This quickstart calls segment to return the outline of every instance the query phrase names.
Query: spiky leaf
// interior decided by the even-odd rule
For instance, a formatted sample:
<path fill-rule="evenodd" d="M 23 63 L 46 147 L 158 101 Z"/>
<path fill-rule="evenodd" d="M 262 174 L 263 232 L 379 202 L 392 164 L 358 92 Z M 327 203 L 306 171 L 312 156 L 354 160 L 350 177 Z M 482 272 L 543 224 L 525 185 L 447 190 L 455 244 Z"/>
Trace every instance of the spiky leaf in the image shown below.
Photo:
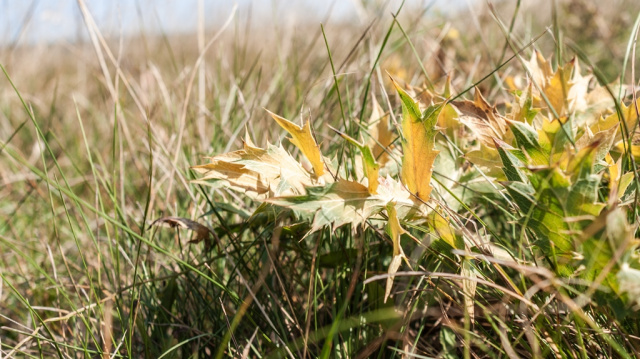
<path fill-rule="evenodd" d="M 286 119 L 267 110 L 276 122 L 292 136 L 290 140 L 305 156 L 311 164 L 317 177 L 321 177 L 325 173 L 324 164 L 320 150 L 311 132 L 310 122 L 308 121 L 301 127 L 291 122 Z"/>
<path fill-rule="evenodd" d="M 267 197 L 285 195 L 295 195 L 304 193 L 306 186 L 315 185 L 309 173 L 281 146 L 268 145 L 267 149 L 258 148 L 252 145 L 250 141 L 246 141 L 243 149 L 210 158 L 210 163 L 191 167 L 203 176 L 194 182 L 208 185 L 218 182 L 231 189 L 244 192 L 249 196 L 255 199 L 262 199 Z"/>
<path fill-rule="evenodd" d="M 435 127 L 442 105 L 431 106 L 426 109 L 424 114 L 420 114 L 418 105 L 394 80 L 394 84 L 401 98 L 403 115 L 402 126 L 403 141 L 402 142 L 403 151 L 402 168 L 402 180 L 411 192 L 424 201 L 428 201 L 432 188 L 430 184 L 433 164 L 439 152 L 435 148 L 435 138 L 437 131 Z"/>
<path fill-rule="evenodd" d="M 357 182 L 342 180 L 324 187 L 307 187 L 307 194 L 299 196 L 279 197 L 269 198 L 266 202 L 282 207 L 289 208 L 299 213 L 313 216 L 311 232 L 315 232 L 327 225 L 331 225 L 336 228 L 346 224 L 351 224 L 353 229 L 362 224 L 370 217 L 381 210 L 386 204 L 385 200 L 377 196 L 371 196 L 367 187 Z"/>

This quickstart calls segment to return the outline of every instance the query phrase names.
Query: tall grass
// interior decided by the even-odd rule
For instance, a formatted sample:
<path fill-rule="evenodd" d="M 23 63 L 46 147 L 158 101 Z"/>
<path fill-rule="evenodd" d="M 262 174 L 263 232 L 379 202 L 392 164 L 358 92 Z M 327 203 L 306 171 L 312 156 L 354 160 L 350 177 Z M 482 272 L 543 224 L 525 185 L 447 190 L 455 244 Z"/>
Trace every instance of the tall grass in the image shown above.
<path fill-rule="evenodd" d="M 512 50 L 522 48 L 525 58 L 536 48 L 551 54 L 564 42 L 582 50 L 607 82 L 621 76 L 627 43 L 633 43 L 634 18 L 640 9 L 634 1 L 620 1 L 597 12 L 589 2 L 575 0 L 542 7 L 506 3 L 497 7 L 496 20 L 486 6 L 450 17 L 432 14 L 432 8 L 399 10 L 369 3 L 360 22 L 288 27 L 275 21 L 257 34 L 246 33 L 247 13 L 236 13 L 227 25 L 202 35 L 205 47 L 194 35 L 143 36 L 121 39 L 104 39 L 86 12 L 83 16 L 93 39 L 85 43 L 34 45 L 0 49 L 0 63 L 4 72 L 0 87 L 0 357 L 199 357 L 379 357 L 635 357 L 640 347 L 637 314 L 605 309 L 593 301 L 574 309 L 566 298 L 575 298 L 584 287 L 545 283 L 558 280 L 547 271 L 531 272 L 524 266 L 497 266 L 482 261 L 475 270 L 484 274 L 478 281 L 474 319 L 461 309 L 465 294 L 457 277 L 408 275 L 396 279 L 393 299 L 385 303 L 383 282 L 366 280 L 386 272 L 393 252 L 387 237 L 374 222 L 358 233 L 349 228 L 325 229 L 300 240 L 308 227 L 297 219 L 256 204 L 233 192 L 189 183 L 196 176 L 190 168 L 204 157 L 240 148 L 245 130 L 257 145 L 279 142 L 285 137 L 263 108 L 292 119 L 309 118 L 324 153 L 334 154 L 337 164 L 355 173 L 355 149 L 346 146 L 327 124 L 356 136 L 371 113 L 373 96 L 396 118 L 401 111 L 385 71 L 406 84 L 441 87 L 452 74 L 451 93 L 457 93 L 475 84 L 492 103 L 502 104 L 508 95 L 503 84 L 516 71 L 523 71 Z M 520 235 L 507 199 L 487 197 L 459 210 L 461 228 L 475 226 L 479 234 L 495 234 L 500 244 L 527 260 L 528 245 Z M 402 242 L 420 272 L 459 273 L 461 269 L 452 252 L 438 246 L 424 247 L 435 235 L 417 227 L 411 230 L 424 243 Z M 169 216 L 191 218 L 212 229 L 211 245 L 189 243 L 191 231 L 149 227 L 154 219 Z M 540 308 L 534 315 L 513 304 L 529 302 Z M 563 63 L 574 54 L 564 46 L 555 61 Z M 630 57 L 623 82 L 634 82 L 630 69 L 636 60 Z M 446 182 L 446 174 L 436 174 L 433 180 Z"/>

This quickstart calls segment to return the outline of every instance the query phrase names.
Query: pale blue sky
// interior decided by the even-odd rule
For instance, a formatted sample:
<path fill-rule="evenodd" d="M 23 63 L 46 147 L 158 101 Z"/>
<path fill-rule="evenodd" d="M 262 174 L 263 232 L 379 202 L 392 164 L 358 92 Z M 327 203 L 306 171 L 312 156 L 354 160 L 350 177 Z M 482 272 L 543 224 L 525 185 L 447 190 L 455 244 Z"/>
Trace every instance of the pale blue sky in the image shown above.
<path fill-rule="evenodd" d="M 85 0 L 101 31 L 116 35 L 123 31 L 125 34 L 138 33 L 143 29 L 148 32 L 157 31 L 161 28 L 168 32 L 187 32 L 196 30 L 198 14 L 198 0 Z M 71 40 L 85 31 L 76 0 L 0 0 L 0 43 L 11 43 L 19 39 L 19 44 L 58 40 Z M 237 1 L 225 0 L 204 0 L 205 23 L 209 27 L 220 25 L 229 14 L 234 4 L 238 3 L 239 16 L 246 20 L 250 8 L 254 25 L 258 26 L 263 21 L 286 20 L 320 22 L 332 8 L 332 20 L 357 19 L 357 0 L 314 1 L 310 0 L 241 0 Z M 442 10 L 450 9 L 453 4 L 461 5 L 471 0 L 433 0 L 436 7 Z M 424 7 L 432 1 L 426 0 L 406 0 L 407 8 Z M 389 11 L 398 7 L 400 0 L 390 0 Z"/>

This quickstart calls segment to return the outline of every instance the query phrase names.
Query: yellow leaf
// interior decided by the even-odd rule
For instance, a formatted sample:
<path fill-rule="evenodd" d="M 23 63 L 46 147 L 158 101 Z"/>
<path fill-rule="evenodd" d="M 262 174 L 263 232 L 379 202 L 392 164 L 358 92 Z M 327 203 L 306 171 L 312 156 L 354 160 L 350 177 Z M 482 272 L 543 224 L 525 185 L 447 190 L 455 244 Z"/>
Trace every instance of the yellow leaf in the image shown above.
<path fill-rule="evenodd" d="M 621 113 L 624 119 L 624 124 L 625 132 L 631 133 L 634 129 L 638 120 L 638 116 L 636 111 L 636 107 L 633 103 L 627 106 L 622 102 L 620 106 L 621 110 Z M 603 131 L 613 128 L 620 128 L 621 122 L 620 116 L 615 112 L 605 118 L 601 118 L 598 122 L 591 126 L 590 129 L 594 134 Z M 616 138 L 617 141 L 623 138 L 623 131 L 618 131 Z M 640 99 L 638 99 L 636 104 L 640 107 Z"/>
<path fill-rule="evenodd" d="M 451 103 L 447 103 L 442 110 L 441 110 L 437 120 L 437 126 L 442 129 L 446 129 L 446 134 L 450 139 L 454 139 L 454 142 L 459 136 L 460 138 L 461 128 L 460 123 L 462 122 L 460 114 L 458 110 Z"/>
<path fill-rule="evenodd" d="M 609 196 L 610 200 L 615 199 L 620 199 L 624 194 L 627 188 L 631 183 L 634 178 L 634 172 L 628 172 L 624 173 L 622 165 L 622 156 L 618 161 L 614 163 L 613 159 L 610 154 L 606 154 L 605 160 L 609 165 L 608 169 L 609 175 Z"/>
<path fill-rule="evenodd" d="M 267 111 L 279 125 L 289 133 L 293 137 L 289 139 L 295 146 L 299 148 L 311 164 L 317 177 L 321 177 L 325 172 L 324 165 L 319 147 L 316 142 L 311 132 L 310 122 L 308 121 L 301 127 L 267 110 Z"/>
<path fill-rule="evenodd" d="M 441 239 L 447 243 L 453 248 L 457 248 L 456 241 L 456 236 L 454 231 L 451 227 L 447 219 L 443 218 L 443 214 L 434 211 L 428 216 L 428 221 L 432 229 L 437 235 Z"/>
<path fill-rule="evenodd" d="M 387 213 L 389 218 L 387 226 L 387 232 L 391 238 L 393 246 L 393 257 L 388 269 L 388 275 L 386 285 L 384 301 L 386 303 L 391 291 L 393 283 L 394 275 L 398 270 L 403 259 L 407 261 L 406 257 L 400 245 L 400 236 L 406 232 L 401 226 L 396 212 L 395 203 L 391 202 L 387 204 Z"/>
<path fill-rule="evenodd" d="M 617 127 L 612 127 L 612 128 L 599 132 L 594 135 L 591 132 L 587 127 L 585 132 L 575 143 L 576 149 L 579 150 L 583 148 L 591 145 L 595 143 L 599 143 L 595 160 L 599 161 L 605 158 L 614 144 L 615 136 L 616 138 Z"/>
<path fill-rule="evenodd" d="M 373 98 L 373 110 L 368 123 L 369 129 L 368 129 L 370 137 L 367 143 L 372 150 L 373 155 L 377 162 L 382 166 L 390 160 L 390 157 L 385 150 L 390 150 L 395 136 L 390 126 L 390 116 L 384 112 L 374 97 Z"/>
<path fill-rule="evenodd" d="M 534 102 L 539 101 L 539 96 L 534 96 L 533 85 L 531 81 L 523 92 L 514 91 L 514 101 L 508 104 L 511 108 L 511 112 L 509 118 L 514 121 L 531 124 L 538 113 L 539 113 L 540 109 L 533 106 Z"/>
<path fill-rule="evenodd" d="M 609 166 L 608 168 L 609 176 L 609 185 L 610 191 L 617 187 L 618 182 L 620 178 L 620 174 L 622 173 L 622 161 L 619 161 L 620 166 L 616 163 L 614 161 L 611 155 L 609 153 L 605 156 L 605 160 Z"/>
<path fill-rule="evenodd" d="M 482 142 L 479 147 L 468 152 L 463 157 L 475 165 L 484 167 L 483 171 L 486 175 L 500 179 L 504 179 L 504 174 L 502 169 L 504 165 L 498 151 L 495 147 L 495 143 L 491 148 Z"/>
<path fill-rule="evenodd" d="M 552 107 L 560 117 L 576 110 L 584 110 L 587 105 L 587 91 L 591 76 L 581 76 L 577 60 L 573 59 L 564 66 L 553 72 L 551 65 L 538 51 L 535 51 L 530 61 L 525 63 L 531 75 L 532 79 L 538 86 L 547 98 L 548 103 L 542 99 L 535 103 L 536 107 Z"/>
<path fill-rule="evenodd" d="M 385 71 L 395 78 L 397 78 L 404 82 L 407 80 L 407 69 L 402 65 L 406 63 L 403 58 L 396 53 L 394 53 L 385 59 L 381 67 L 387 70 Z"/>
<path fill-rule="evenodd" d="M 549 80 L 547 84 L 544 86 L 543 90 L 549 102 L 555 111 L 561 116 L 565 113 L 565 103 L 567 96 L 569 90 L 567 81 L 563 78 L 564 72 L 557 71 Z"/>
<path fill-rule="evenodd" d="M 630 148 L 626 145 L 624 141 L 619 141 L 615 146 L 616 150 L 620 152 L 620 153 L 624 153 L 626 148 L 634 158 L 636 161 L 640 161 L 640 145 L 631 145 Z"/>
<path fill-rule="evenodd" d="M 392 79 L 392 80 L 401 98 L 403 111 L 402 130 L 404 138 L 402 142 L 403 151 L 402 166 L 402 179 L 408 189 L 420 199 L 424 201 L 428 201 L 432 190 L 430 183 L 434 161 L 439 152 L 435 147 L 436 125 L 438 117 L 443 105 L 438 105 L 427 108 L 424 115 L 421 114 L 417 103 Z"/>

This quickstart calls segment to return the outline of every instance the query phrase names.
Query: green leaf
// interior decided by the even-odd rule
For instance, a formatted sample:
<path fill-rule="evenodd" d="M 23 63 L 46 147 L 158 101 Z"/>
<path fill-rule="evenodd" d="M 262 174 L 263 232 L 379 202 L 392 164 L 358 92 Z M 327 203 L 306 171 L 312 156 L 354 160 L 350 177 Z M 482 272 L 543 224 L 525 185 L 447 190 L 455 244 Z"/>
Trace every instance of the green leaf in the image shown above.
<path fill-rule="evenodd" d="M 538 134 L 532 127 L 527 124 L 518 122 L 511 122 L 511 129 L 514 135 L 518 148 L 523 149 L 532 161 L 529 165 L 549 165 L 549 154 L 544 152 L 538 140 Z"/>
<path fill-rule="evenodd" d="M 532 90 L 532 86 L 531 82 L 524 92 L 520 91 L 514 95 L 516 100 L 514 106 L 513 119 L 516 121 L 531 124 L 536 115 L 539 113 L 540 109 L 534 108 L 533 103 Z"/>
<path fill-rule="evenodd" d="M 505 143 L 500 140 L 494 138 L 494 143 L 497 150 L 499 154 L 503 164 L 503 171 L 505 175 L 509 181 L 514 181 L 526 183 L 527 181 L 526 177 L 519 168 L 522 167 L 522 162 L 510 151 L 514 149 L 509 145 Z"/>
<path fill-rule="evenodd" d="M 353 145 L 357 147 L 360 151 L 362 156 L 362 161 L 365 174 L 368 180 L 368 188 L 370 194 L 376 194 L 379 183 L 379 179 L 378 181 L 380 167 L 375 158 L 371 150 L 368 146 L 363 143 L 357 141 L 351 137 L 344 133 L 332 127 L 331 128 L 343 138 Z"/>
<path fill-rule="evenodd" d="M 597 153 L 598 142 L 582 149 L 569 160 L 564 171 L 559 166 L 547 167 L 539 167 L 532 170 L 529 176 L 530 185 L 522 182 L 510 182 L 504 183 L 507 190 L 519 207 L 524 216 L 519 222 L 534 232 L 537 238 L 536 244 L 543 254 L 553 260 L 560 275 L 571 275 L 579 263 L 574 260 L 574 253 L 579 252 L 586 258 L 592 259 L 604 253 L 602 248 L 594 242 L 580 244 L 578 240 L 579 235 L 602 211 L 604 204 L 598 202 L 597 192 L 601 177 L 593 172 L 594 161 Z"/>
<path fill-rule="evenodd" d="M 440 357 L 447 359 L 458 359 L 456 352 L 456 345 L 457 341 L 455 332 L 447 326 L 442 326 L 440 332 L 439 339 L 443 349 Z"/>

